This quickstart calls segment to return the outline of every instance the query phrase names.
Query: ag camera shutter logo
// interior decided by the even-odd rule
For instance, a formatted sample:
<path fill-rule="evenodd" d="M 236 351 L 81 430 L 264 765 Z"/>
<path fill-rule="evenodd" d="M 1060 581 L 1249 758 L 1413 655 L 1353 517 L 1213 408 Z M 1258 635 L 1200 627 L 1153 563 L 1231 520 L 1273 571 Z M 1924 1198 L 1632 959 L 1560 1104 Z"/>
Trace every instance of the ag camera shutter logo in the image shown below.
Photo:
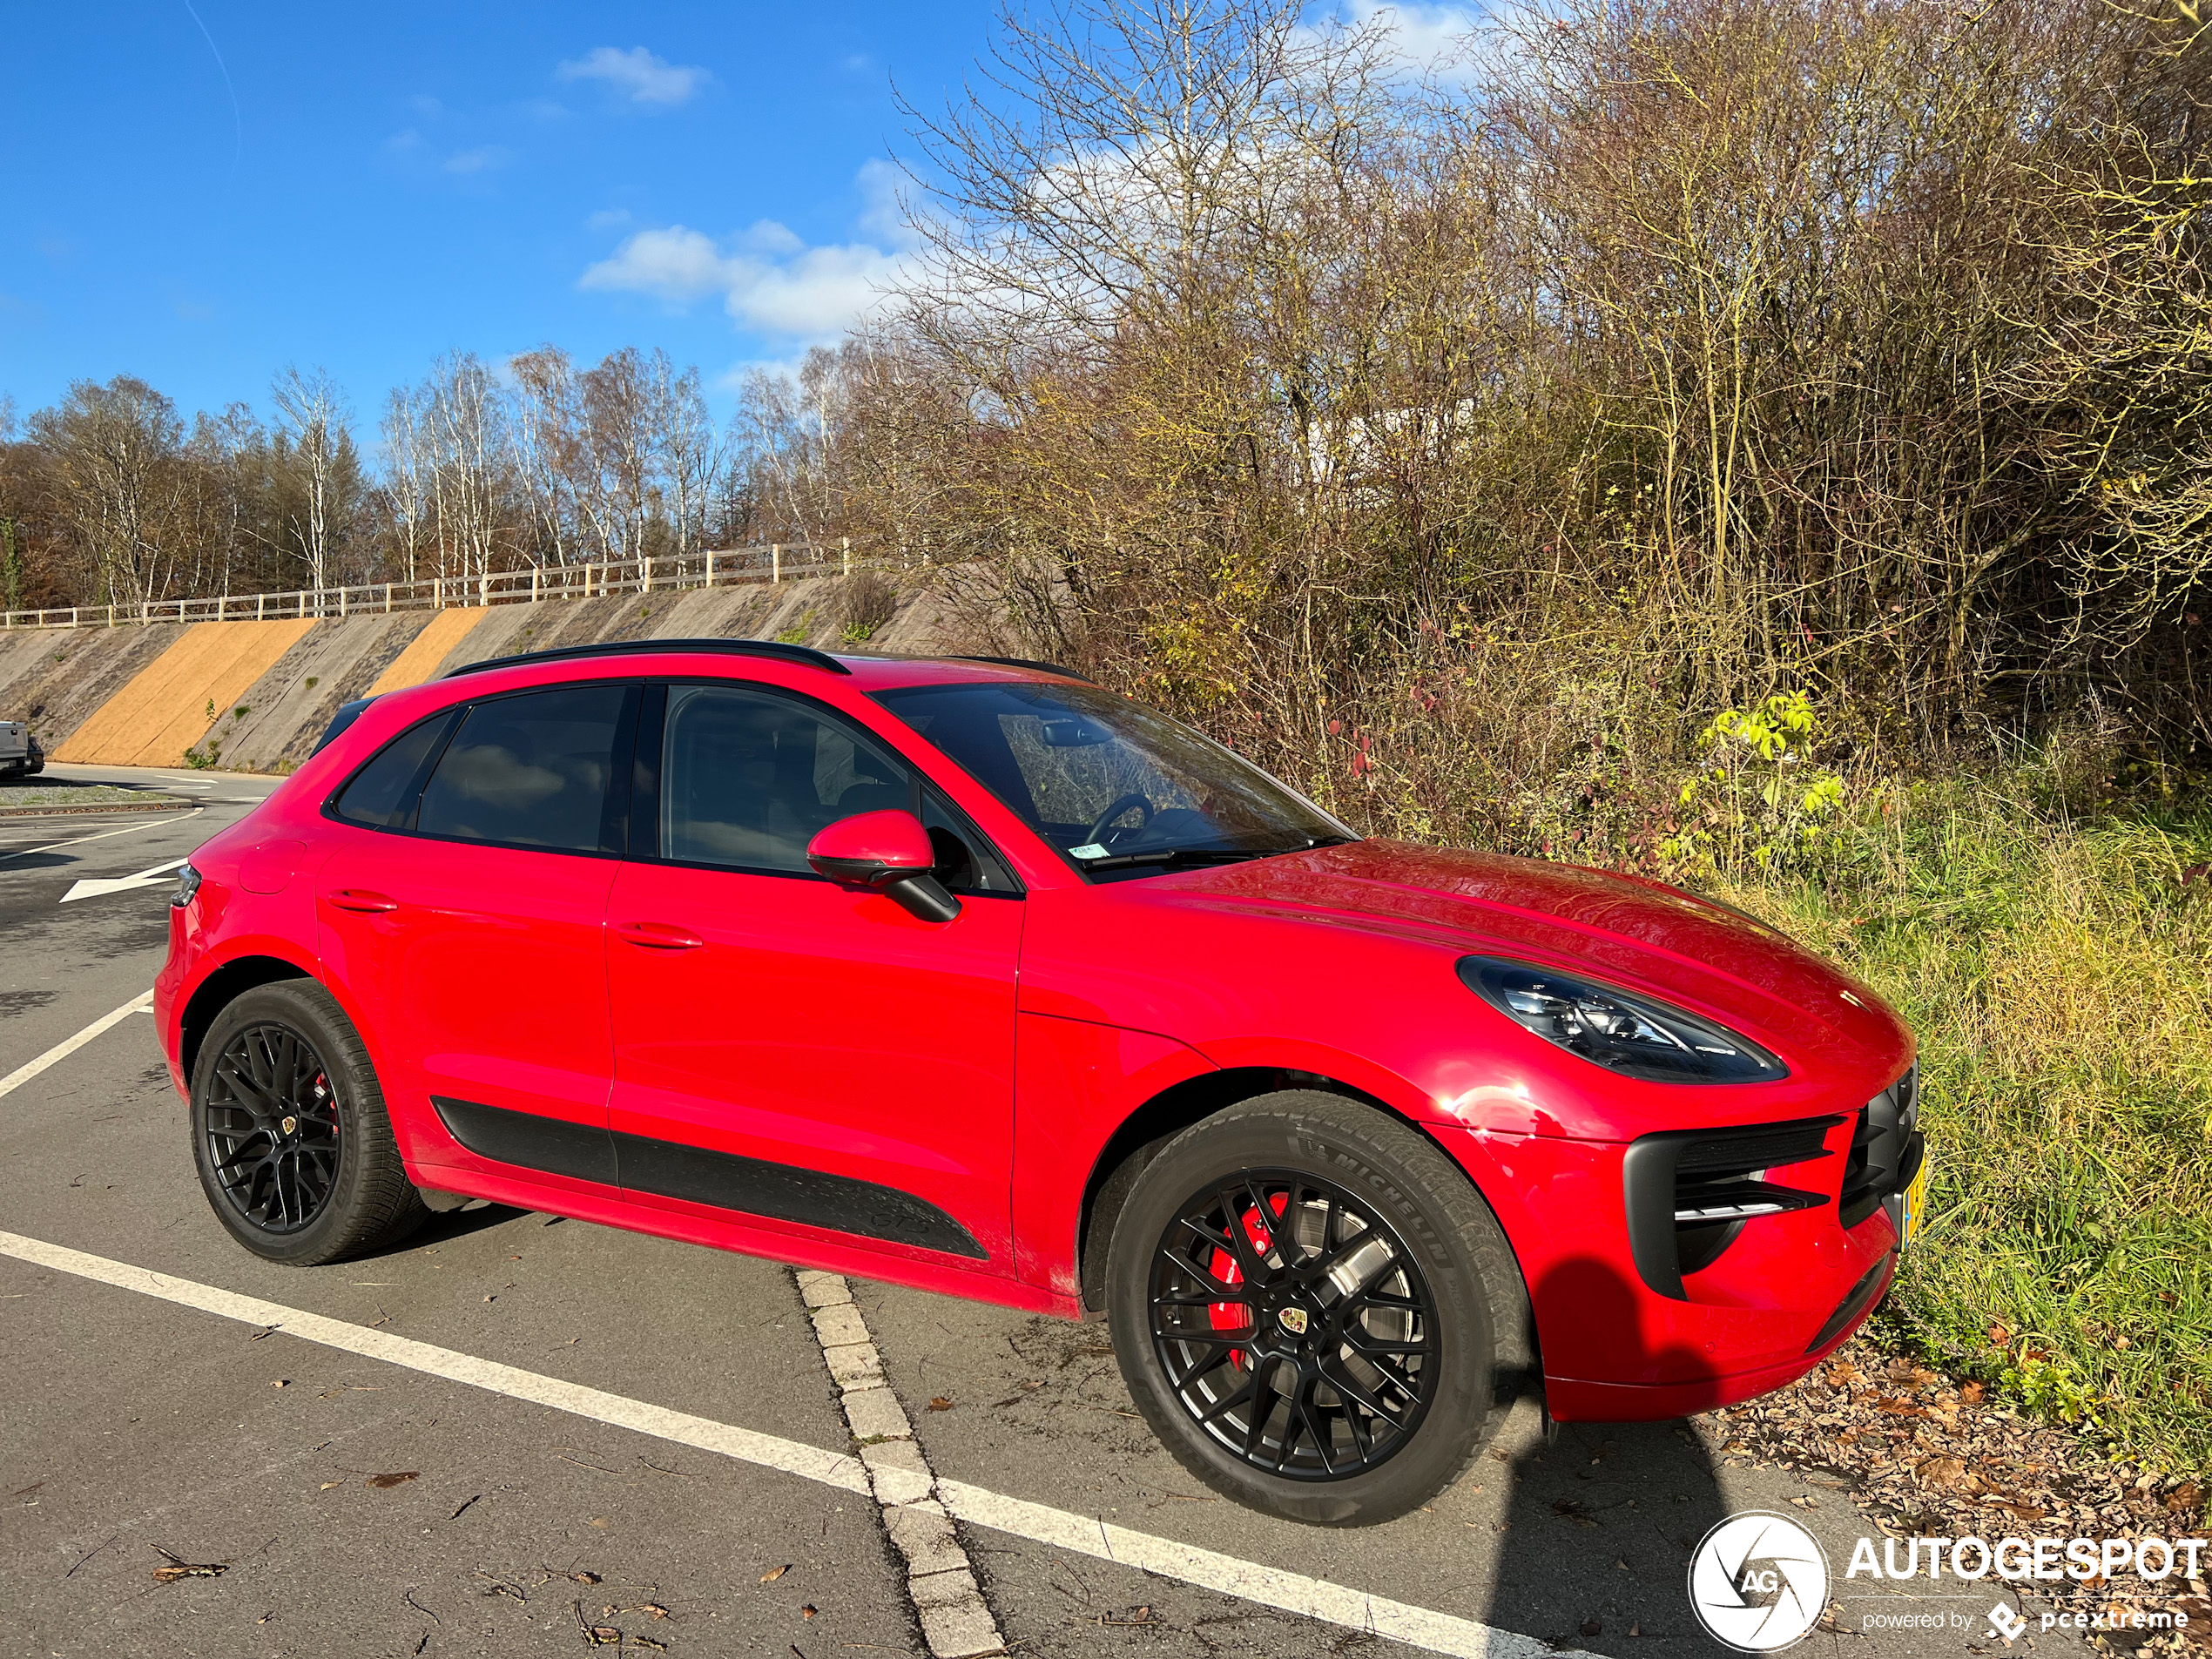
<path fill-rule="evenodd" d="M 1830 1577 L 1824 1554 L 1812 1534 L 1792 1519 L 1765 1512 L 1744 1512 L 1727 1518 L 1708 1532 L 1691 1558 L 1688 1586 L 1689 1602 L 1698 1620 L 1711 1636 L 1737 1651 L 1757 1654 L 1774 1653 L 1794 1645 L 1811 1631 L 1827 1607 Z"/>

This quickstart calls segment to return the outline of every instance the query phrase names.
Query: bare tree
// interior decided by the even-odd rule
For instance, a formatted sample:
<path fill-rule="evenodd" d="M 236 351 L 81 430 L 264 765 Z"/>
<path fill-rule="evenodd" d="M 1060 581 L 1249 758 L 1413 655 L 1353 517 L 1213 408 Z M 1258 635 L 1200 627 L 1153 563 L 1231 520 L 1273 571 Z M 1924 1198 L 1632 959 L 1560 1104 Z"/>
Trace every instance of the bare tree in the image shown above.
<path fill-rule="evenodd" d="M 288 459 L 300 482 L 300 503 L 292 525 L 293 537 L 307 567 L 307 585 L 319 593 L 332 585 L 333 548 L 345 527 L 341 518 L 350 502 L 353 473 L 348 407 L 334 381 L 321 368 L 304 374 L 296 366 L 287 366 L 271 386 L 281 439 L 288 445 Z"/>
<path fill-rule="evenodd" d="M 32 435 L 49 450 L 55 466 L 73 540 L 93 576 L 93 602 L 135 604 L 165 594 L 174 556 L 167 542 L 179 482 L 176 465 L 183 430 L 172 402 L 140 380 L 121 375 L 106 383 L 75 382 L 60 408 L 38 413 L 31 421 Z"/>

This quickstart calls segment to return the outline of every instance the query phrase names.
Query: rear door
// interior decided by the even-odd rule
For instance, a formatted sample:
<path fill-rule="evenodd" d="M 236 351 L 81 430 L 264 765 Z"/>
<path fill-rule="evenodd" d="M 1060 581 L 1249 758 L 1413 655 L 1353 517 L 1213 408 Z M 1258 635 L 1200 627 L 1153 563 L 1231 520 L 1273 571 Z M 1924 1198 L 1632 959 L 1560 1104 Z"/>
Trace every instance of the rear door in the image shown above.
<path fill-rule="evenodd" d="M 1015 969 L 1024 906 L 1015 880 L 981 837 L 905 763 L 841 715 L 799 698 L 727 682 L 653 688 L 665 718 L 650 705 L 641 725 L 639 777 L 658 804 L 632 831 L 640 854 L 621 867 L 609 912 L 608 962 L 617 1056 L 611 1121 L 629 1197 L 704 1220 L 822 1231 L 959 1267 L 1008 1274 Z M 812 873 L 804 853 L 813 834 L 836 819 L 887 807 L 921 811 L 963 908 L 949 924 L 921 921 L 887 897 L 838 885 Z"/>
<path fill-rule="evenodd" d="M 603 941 L 607 899 L 625 841 L 629 763 L 638 691 L 629 683 L 599 681 L 495 695 L 443 715 L 398 738 L 347 786 L 332 806 L 342 845 L 318 877 L 319 927 L 326 964 L 355 1004 L 407 1153 L 416 1163 L 614 1185 L 606 1114 L 612 1062 Z"/>

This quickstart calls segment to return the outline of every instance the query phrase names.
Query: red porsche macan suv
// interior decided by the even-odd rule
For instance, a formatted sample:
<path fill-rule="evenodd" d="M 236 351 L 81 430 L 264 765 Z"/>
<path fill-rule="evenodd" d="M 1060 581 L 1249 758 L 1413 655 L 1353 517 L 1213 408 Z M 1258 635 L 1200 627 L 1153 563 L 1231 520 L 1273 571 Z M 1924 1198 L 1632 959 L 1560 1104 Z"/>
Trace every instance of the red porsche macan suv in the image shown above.
<path fill-rule="evenodd" d="M 209 1201 L 235 1238 L 266 1258 L 308 1265 L 395 1244 L 431 1211 L 474 1197 L 1054 1314 L 1104 1314 L 1133 1397 L 1175 1456 L 1227 1496 L 1303 1521 L 1352 1525 L 1401 1514 L 1457 1478 L 1518 1391 L 1538 1388 L 1555 1420 L 1665 1418 L 1757 1394 L 1800 1376 L 1851 1332 L 1889 1284 L 1921 1163 L 1911 1035 L 1869 991 L 1753 919 L 1656 883 L 1556 864 L 1362 838 L 1224 748 L 1048 664 L 846 658 L 764 642 L 639 641 L 489 662 L 346 709 L 310 761 L 182 871 L 156 1009 Z"/>

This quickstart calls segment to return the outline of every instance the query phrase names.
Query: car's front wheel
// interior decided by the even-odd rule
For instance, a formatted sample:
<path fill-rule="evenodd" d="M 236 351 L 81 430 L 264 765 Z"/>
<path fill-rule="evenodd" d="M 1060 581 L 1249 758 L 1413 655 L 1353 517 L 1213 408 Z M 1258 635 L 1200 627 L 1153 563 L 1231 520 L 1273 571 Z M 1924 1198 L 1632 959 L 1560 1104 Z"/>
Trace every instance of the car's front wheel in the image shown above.
<path fill-rule="evenodd" d="M 403 1239 L 428 1215 L 399 1157 L 376 1077 L 359 1035 L 328 992 L 311 980 L 282 981 L 246 992 L 218 1014 L 195 1058 L 190 1099 L 191 1131 L 199 1179 L 218 1218 L 239 1242 L 265 1258 L 301 1266 L 327 1263 Z"/>
<path fill-rule="evenodd" d="M 1454 1481 L 1487 1440 L 1529 1361 L 1527 1297 L 1511 1250 L 1489 1208 L 1463 1173 L 1411 1128 L 1359 1103 L 1317 1091 L 1284 1091 L 1231 1107 L 1177 1135 L 1143 1170 L 1114 1227 L 1109 1254 L 1109 1312 L 1119 1366 L 1138 1406 L 1169 1450 L 1198 1479 L 1243 1504 L 1307 1523 L 1342 1526 L 1386 1521 L 1420 1505 Z"/>

